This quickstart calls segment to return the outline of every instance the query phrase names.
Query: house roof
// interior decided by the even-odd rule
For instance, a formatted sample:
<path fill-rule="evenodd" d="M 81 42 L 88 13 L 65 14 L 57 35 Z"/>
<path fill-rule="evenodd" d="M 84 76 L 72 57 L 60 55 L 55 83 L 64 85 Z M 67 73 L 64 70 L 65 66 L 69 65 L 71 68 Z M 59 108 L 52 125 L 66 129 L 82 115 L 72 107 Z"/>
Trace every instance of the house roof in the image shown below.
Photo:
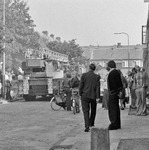
<path fill-rule="evenodd" d="M 90 58 L 91 57 L 91 53 L 93 48 L 92 48 L 89 46 L 81 46 L 83 53 L 82 55 L 87 58 Z"/>
<path fill-rule="evenodd" d="M 83 51 L 84 49 L 84 55 L 87 55 L 88 53 L 88 58 L 90 55 L 90 59 L 93 60 L 112 60 L 110 59 L 117 60 L 127 60 L 128 58 L 128 50 L 128 46 L 122 46 L 118 47 L 116 45 L 112 46 L 104 46 L 92 47 L 88 47 L 88 51 L 87 48 L 85 49 L 82 48 Z M 138 60 L 142 59 L 143 59 L 143 49 L 141 45 L 134 45 L 132 46 L 133 45 L 129 46 L 130 57 L 129 58 L 132 59 L 137 59 L 135 60 L 140 59 Z M 86 52 L 87 51 L 89 52 Z"/>

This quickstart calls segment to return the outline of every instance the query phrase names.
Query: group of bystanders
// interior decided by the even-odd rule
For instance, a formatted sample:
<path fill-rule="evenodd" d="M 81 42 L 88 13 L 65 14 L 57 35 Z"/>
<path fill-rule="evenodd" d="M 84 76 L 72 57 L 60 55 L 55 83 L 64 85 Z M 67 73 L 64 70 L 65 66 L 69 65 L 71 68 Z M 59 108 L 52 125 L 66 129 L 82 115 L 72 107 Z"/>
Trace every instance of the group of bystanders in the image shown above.
<path fill-rule="evenodd" d="M 148 88 L 148 76 L 144 69 L 145 68 L 140 68 L 139 66 L 135 66 L 132 70 L 133 71 L 129 73 L 129 80 L 128 80 L 131 96 L 131 107 L 132 109 L 136 109 L 136 116 L 146 116 L 147 114 L 147 110 L 146 99 Z"/>
<path fill-rule="evenodd" d="M 143 116 L 147 115 L 147 110 L 146 99 L 148 87 L 148 76 L 144 69 L 139 67 L 140 66 L 136 66 L 132 69 L 133 70 L 128 72 L 128 76 L 124 77 L 122 73 L 119 69 L 116 68 L 116 63 L 112 60 L 110 60 L 107 64 L 107 68 L 108 74 L 105 76 L 103 86 L 104 91 L 103 100 L 102 104 L 105 109 L 108 109 L 108 113 L 110 122 L 110 124 L 108 127 L 109 130 L 116 130 L 121 128 L 120 107 L 123 111 L 127 103 L 130 103 L 130 108 L 135 109 L 136 109 L 136 116 Z M 89 72 L 83 74 L 81 78 L 79 89 L 79 93 L 81 98 L 83 114 L 84 114 L 85 128 L 85 132 L 89 131 L 91 126 L 94 126 L 96 114 L 96 106 L 98 101 L 99 103 L 100 95 L 100 76 L 95 74 L 94 71 L 96 67 L 94 64 L 90 64 L 89 68 L 90 68 Z"/>
<path fill-rule="evenodd" d="M 4 89 L 5 93 L 6 94 L 3 94 L 2 89 L 4 85 L 2 83 L 3 77 L 1 73 L 0 84 L 0 93 L 1 97 L 6 98 L 6 100 L 10 101 L 17 100 L 19 97 L 19 100 L 21 95 L 22 97 L 23 87 L 23 75 L 21 73 L 15 74 L 12 72 L 13 73 L 9 72 L 6 72 L 5 79 L 5 88 L 4 86 L 5 90 Z"/>

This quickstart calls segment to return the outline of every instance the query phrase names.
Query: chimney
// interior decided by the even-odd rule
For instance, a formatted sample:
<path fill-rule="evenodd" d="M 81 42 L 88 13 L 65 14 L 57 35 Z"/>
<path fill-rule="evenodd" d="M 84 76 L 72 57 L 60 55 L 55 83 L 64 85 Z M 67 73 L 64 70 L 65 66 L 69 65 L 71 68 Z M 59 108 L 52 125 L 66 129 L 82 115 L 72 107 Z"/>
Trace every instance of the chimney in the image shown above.
<path fill-rule="evenodd" d="M 56 37 L 56 40 L 59 42 L 61 42 L 61 38 L 60 37 Z"/>
<path fill-rule="evenodd" d="M 54 38 L 54 34 L 51 34 L 50 36 L 53 40 Z"/>
<path fill-rule="evenodd" d="M 117 43 L 117 48 L 123 47 L 121 45 L 121 43 Z"/>

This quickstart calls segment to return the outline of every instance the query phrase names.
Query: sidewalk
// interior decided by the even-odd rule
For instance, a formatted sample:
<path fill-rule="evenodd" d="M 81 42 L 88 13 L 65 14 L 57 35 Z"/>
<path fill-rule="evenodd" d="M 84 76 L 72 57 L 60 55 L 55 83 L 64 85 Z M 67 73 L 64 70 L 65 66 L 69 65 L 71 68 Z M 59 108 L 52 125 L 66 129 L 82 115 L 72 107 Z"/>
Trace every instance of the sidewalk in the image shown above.
<path fill-rule="evenodd" d="M 7 104 L 11 102 L 19 101 L 24 100 L 23 97 L 18 97 L 17 99 L 9 101 L 3 98 L 0 98 L 0 104 Z"/>
<path fill-rule="evenodd" d="M 0 98 L 0 104 L 7 104 L 10 103 L 6 100 L 2 98 Z"/>
<path fill-rule="evenodd" d="M 129 109 L 127 107 L 126 109 L 121 111 L 121 122 L 122 128 L 118 130 L 115 130 L 109 131 L 110 135 L 110 150 L 117 150 L 118 145 L 121 139 L 125 139 L 144 138 L 149 138 L 149 114 L 146 116 L 142 116 L 128 115 L 128 113 Z M 52 150 L 60 150 L 64 149 L 78 150 L 90 150 L 91 136 L 91 132 L 86 133 L 85 131 L 84 133 L 84 123 L 83 116 L 82 112 L 79 114 L 75 114 L 78 115 L 78 121 L 79 121 L 75 128 L 68 134 L 57 142 L 56 144 L 55 142 L 55 147 L 49 149 Z M 98 128 L 107 128 L 110 122 L 109 123 L 108 115 L 108 111 L 102 108 L 100 103 L 99 105 L 98 103 L 98 109 L 96 119 L 95 127 Z"/>

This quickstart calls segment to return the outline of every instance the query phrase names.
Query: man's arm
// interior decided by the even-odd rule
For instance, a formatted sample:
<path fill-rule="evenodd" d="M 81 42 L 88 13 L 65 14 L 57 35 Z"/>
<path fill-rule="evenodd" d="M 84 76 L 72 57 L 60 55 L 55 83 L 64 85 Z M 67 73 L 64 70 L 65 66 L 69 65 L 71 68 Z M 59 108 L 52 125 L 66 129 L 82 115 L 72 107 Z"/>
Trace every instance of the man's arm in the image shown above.
<path fill-rule="evenodd" d="M 82 96 L 82 94 L 84 86 L 84 74 L 82 74 L 79 86 L 79 95 Z"/>
<path fill-rule="evenodd" d="M 100 76 L 98 76 L 97 79 L 96 92 L 97 98 L 100 98 Z"/>
<path fill-rule="evenodd" d="M 133 78 L 133 83 L 132 88 L 135 89 L 136 89 L 137 82 L 136 79 L 136 73 Z"/>
<path fill-rule="evenodd" d="M 144 79 L 143 88 L 148 88 L 148 84 L 149 80 L 148 76 L 146 72 L 144 72 Z"/>

